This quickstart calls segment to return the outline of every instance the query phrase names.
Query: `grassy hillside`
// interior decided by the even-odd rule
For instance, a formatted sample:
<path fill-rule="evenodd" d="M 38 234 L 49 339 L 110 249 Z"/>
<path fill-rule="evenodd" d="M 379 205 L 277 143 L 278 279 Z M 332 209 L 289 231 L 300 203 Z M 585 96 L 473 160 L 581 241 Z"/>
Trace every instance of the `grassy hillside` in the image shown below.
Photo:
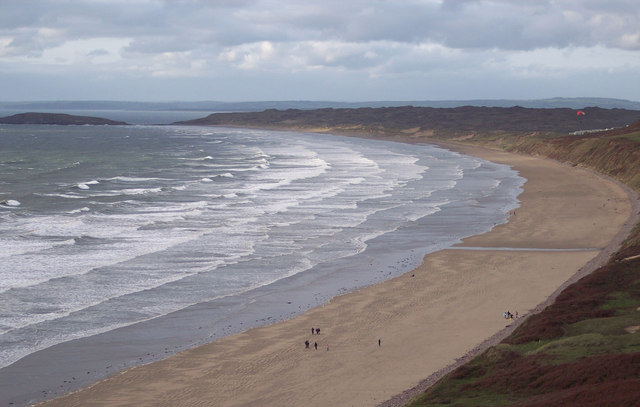
<path fill-rule="evenodd" d="M 509 337 L 451 373 L 408 406 L 524 406 L 528 407 L 557 406 L 640 406 L 640 227 L 636 226 L 632 233 L 608 264 L 564 290 L 553 304 L 540 313 L 530 317 Z M 640 121 L 618 130 L 582 136 L 522 135 L 477 135 L 466 141 L 498 145 L 507 150 L 549 157 L 560 161 L 591 168 L 616 178 L 640 192 Z"/>
<path fill-rule="evenodd" d="M 206 125 L 245 126 L 267 128 L 294 128 L 298 129 L 334 131 L 342 133 L 371 133 L 389 135 L 399 132 L 429 133 L 466 132 L 487 132 L 497 130 L 508 132 L 549 132 L 562 133 L 619 127 L 626 125 L 640 118 L 640 110 L 606 109 L 592 107 L 581 109 L 587 114 L 577 115 L 577 110 L 566 108 L 549 109 L 514 107 L 487 107 L 467 106 L 452 108 L 439 108 L 404 106 L 400 107 L 299 110 L 295 109 L 283 110 L 272 109 L 259 112 L 216 113 L 200 119 L 176 123 L 191 125 Z"/>

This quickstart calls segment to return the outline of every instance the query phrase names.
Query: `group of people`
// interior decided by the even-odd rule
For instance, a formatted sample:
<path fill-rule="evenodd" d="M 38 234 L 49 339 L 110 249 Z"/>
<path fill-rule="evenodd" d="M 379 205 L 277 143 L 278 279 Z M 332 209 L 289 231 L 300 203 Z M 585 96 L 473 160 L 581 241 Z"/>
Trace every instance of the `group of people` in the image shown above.
<path fill-rule="evenodd" d="M 518 318 L 518 313 L 516 310 L 515 315 L 510 312 L 511 311 L 507 311 L 505 312 L 504 313 L 504 318 L 507 319 L 511 319 Z"/>
<path fill-rule="evenodd" d="M 311 331 L 312 335 L 319 335 L 320 333 L 320 328 L 311 328 Z M 306 349 L 310 349 L 310 342 L 307 338 L 307 340 L 305 340 L 305 347 Z M 316 342 L 315 341 L 313 345 L 315 350 L 319 349 L 318 348 L 318 343 Z M 378 339 L 378 346 L 381 346 L 381 339 Z M 329 346 L 327 343 L 327 347 L 326 350 L 329 351 Z M 506 318 L 506 314 L 505 312 L 505 316 Z"/>
<path fill-rule="evenodd" d="M 313 328 L 312 326 L 311 330 L 311 334 L 314 335 L 314 334 L 319 335 L 320 333 L 320 328 Z M 305 348 L 308 349 L 310 348 L 310 342 L 309 340 L 305 340 Z M 314 341 L 314 345 L 313 345 L 316 351 L 318 348 L 318 343 Z M 327 344 L 327 351 L 329 350 L 329 346 Z"/>

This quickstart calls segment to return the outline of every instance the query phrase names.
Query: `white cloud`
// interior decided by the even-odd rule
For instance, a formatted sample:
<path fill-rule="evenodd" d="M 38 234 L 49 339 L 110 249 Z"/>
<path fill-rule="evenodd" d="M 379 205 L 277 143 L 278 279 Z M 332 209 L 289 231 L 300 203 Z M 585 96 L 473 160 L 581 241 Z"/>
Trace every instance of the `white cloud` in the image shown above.
<path fill-rule="evenodd" d="M 140 85 L 146 78 L 199 78 L 203 81 L 246 80 L 245 75 L 262 75 L 265 83 L 271 78 L 301 75 L 327 90 L 327 83 L 364 77 L 369 88 L 388 89 L 384 81 L 411 81 L 438 78 L 450 80 L 456 75 L 514 80 L 528 80 L 567 76 L 576 71 L 596 75 L 623 75 L 627 80 L 632 69 L 639 69 L 640 35 L 640 8 L 635 0 L 441 0 L 409 0 L 398 2 L 367 0 L 313 2 L 306 0 L 111 0 L 107 1 L 71 0 L 2 0 L 0 16 L 0 74 L 28 69 L 31 74 L 51 75 L 51 66 L 57 75 L 84 76 L 101 75 L 115 78 L 120 74 L 134 75 Z"/>

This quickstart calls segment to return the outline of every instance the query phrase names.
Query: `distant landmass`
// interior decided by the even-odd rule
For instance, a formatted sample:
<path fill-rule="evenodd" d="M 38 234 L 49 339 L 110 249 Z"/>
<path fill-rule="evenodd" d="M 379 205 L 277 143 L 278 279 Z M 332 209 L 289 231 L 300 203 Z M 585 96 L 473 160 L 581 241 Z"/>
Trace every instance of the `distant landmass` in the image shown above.
<path fill-rule="evenodd" d="M 28 112 L 0 118 L 0 123 L 7 124 L 36 124 L 59 125 L 127 125 L 127 123 L 103 118 L 86 116 L 80 116 L 65 114 Z"/>
<path fill-rule="evenodd" d="M 142 102 L 112 101 L 44 101 L 0 102 L 0 109 L 5 109 L 29 111 L 40 110 L 103 110 L 156 111 L 178 110 L 221 112 L 261 111 L 269 109 L 276 109 L 280 110 L 293 109 L 310 110 L 326 108 L 360 108 L 369 107 L 373 108 L 409 106 L 419 107 L 450 108 L 465 106 L 494 107 L 559 108 L 581 109 L 587 107 L 597 107 L 609 109 L 618 108 L 632 110 L 640 110 L 640 101 L 634 101 L 610 98 L 554 98 L 525 100 L 511 99 L 439 100 L 371 101 L 352 102 L 292 100 L 288 101 L 259 101 L 237 102 L 207 101 Z"/>
<path fill-rule="evenodd" d="M 304 110 L 296 109 L 282 110 L 271 109 L 259 112 L 214 113 L 204 118 L 174 123 L 182 125 L 208 125 L 308 130 L 313 131 L 339 131 L 343 133 L 370 133 L 399 132 L 406 134 L 435 133 L 441 135 L 446 133 L 503 131 L 510 132 L 540 132 L 565 133 L 622 127 L 640 119 L 640 111 L 623 109 L 607 109 L 592 107 L 582 109 L 558 108 L 549 109 L 516 107 L 483 107 L 467 106 L 452 108 L 440 108 L 406 106 L 402 107 L 340 109 L 328 108 L 312 110 Z"/>

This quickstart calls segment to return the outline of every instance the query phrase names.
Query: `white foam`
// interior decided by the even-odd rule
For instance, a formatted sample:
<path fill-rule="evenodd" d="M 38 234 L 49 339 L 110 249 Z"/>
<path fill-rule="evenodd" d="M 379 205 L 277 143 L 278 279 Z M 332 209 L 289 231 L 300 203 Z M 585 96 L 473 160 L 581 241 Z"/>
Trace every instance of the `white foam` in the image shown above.
<path fill-rule="evenodd" d="M 0 201 L 0 205 L 5 206 L 12 207 L 16 207 L 21 205 L 21 202 L 12 199 L 8 199 L 1 202 Z"/>
<path fill-rule="evenodd" d="M 178 158 L 181 160 L 200 161 L 208 160 L 212 160 L 214 159 L 212 156 L 208 155 L 208 156 L 197 158 L 192 158 L 186 157 Z"/>
<path fill-rule="evenodd" d="M 121 176 L 111 177 L 105 180 L 112 181 L 133 182 L 158 181 L 156 180 L 168 180 L 164 178 L 148 177 L 141 177 Z"/>
<path fill-rule="evenodd" d="M 157 193 L 162 191 L 162 187 L 157 187 L 155 188 L 132 188 L 126 189 L 105 191 L 103 192 L 91 194 L 88 196 L 93 197 L 103 197 L 125 195 L 141 195 L 146 194 Z"/>
<path fill-rule="evenodd" d="M 94 185 L 99 184 L 99 181 L 95 180 L 91 180 L 91 181 L 80 183 L 76 185 L 77 188 L 82 190 L 86 190 L 90 189 L 89 185 Z"/>
<path fill-rule="evenodd" d="M 34 195 L 39 196 L 59 197 L 63 198 L 72 199 L 82 199 L 86 198 L 85 196 L 74 194 L 69 194 L 49 193 L 34 193 Z"/>
<path fill-rule="evenodd" d="M 90 211 L 90 208 L 86 207 L 82 207 L 82 208 L 72 210 L 67 213 L 71 214 L 75 214 L 79 213 L 86 212 Z"/>

